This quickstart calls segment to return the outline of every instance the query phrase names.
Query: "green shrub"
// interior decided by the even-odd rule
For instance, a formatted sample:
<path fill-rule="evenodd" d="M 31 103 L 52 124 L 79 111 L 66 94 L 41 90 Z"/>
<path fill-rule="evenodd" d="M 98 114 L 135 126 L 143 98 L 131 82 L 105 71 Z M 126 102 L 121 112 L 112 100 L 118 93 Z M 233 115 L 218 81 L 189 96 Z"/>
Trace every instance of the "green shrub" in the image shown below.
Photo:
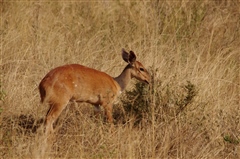
<path fill-rule="evenodd" d="M 240 139 L 239 139 L 236 137 L 230 135 L 227 135 L 223 136 L 224 141 L 235 145 L 238 145 L 240 141 Z"/>
<path fill-rule="evenodd" d="M 194 97 L 197 95 L 197 91 L 195 85 L 190 82 L 191 81 L 187 81 L 187 84 L 183 86 L 184 89 L 187 93 L 183 98 L 179 99 L 176 100 L 176 105 L 178 106 L 178 110 L 176 114 L 177 115 L 182 111 L 192 102 Z"/>
<path fill-rule="evenodd" d="M 125 113 L 126 118 L 133 117 L 134 117 L 134 122 L 135 124 L 139 124 L 143 119 L 147 119 L 148 121 L 150 114 L 151 116 L 151 109 L 150 104 L 151 106 L 151 100 L 149 90 L 150 90 L 148 86 L 146 84 L 139 82 L 137 84 L 136 82 L 134 89 L 125 92 L 125 95 L 121 100 Z"/>
<path fill-rule="evenodd" d="M 139 82 L 136 83 L 133 89 L 125 92 L 121 99 L 122 108 L 117 107 L 114 113 L 114 118 L 118 121 L 125 123 L 130 120 L 134 120 L 134 125 L 137 125 L 141 123 L 161 122 L 170 121 L 176 117 L 188 107 L 192 103 L 194 98 L 197 94 L 196 86 L 189 81 L 179 86 L 173 82 L 170 81 L 168 84 L 163 85 L 161 81 L 157 79 L 153 79 L 150 85 L 147 85 L 143 83 Z"/>

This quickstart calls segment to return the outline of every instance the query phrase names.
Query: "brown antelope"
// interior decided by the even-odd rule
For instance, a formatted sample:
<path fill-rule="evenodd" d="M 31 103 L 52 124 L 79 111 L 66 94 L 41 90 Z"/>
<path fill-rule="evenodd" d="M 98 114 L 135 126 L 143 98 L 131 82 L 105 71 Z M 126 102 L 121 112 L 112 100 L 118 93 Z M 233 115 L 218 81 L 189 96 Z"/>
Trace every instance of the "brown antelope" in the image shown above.
<path fill-rule="evenodd" d="M 46 130 L 46 134 L 53 133 L 53 124 L 59 116 L 70 100 L 71 101 L 81 102 L 85 102 L 95 105 L 96 111 L 100 110 L 99 105 L 103 106 L 106 115 L 109 122 L 111 123 L 113 122 L 112 113 L 112 106 L 114 102 L 124 89 L 125 89 L 131 78 L 135 78 L 141 81 L 149 84 L 150 80 L 150 76 L 148 72 L 140 62 L 136 61 L 136 56 L 133 51 L 127 52 L 122 48 L 122 57 L 128 64 L 121 73 L 118 77 L 114 78 L 103 72 L 90 68 L 77 64 L 71 64 L 62 66 L 55 68 L 48 73 L 42 80 L 39 85 L 39 89 L 42 103 L 44 102 L 49 104 L 50 106 L 45 119 Z"/>

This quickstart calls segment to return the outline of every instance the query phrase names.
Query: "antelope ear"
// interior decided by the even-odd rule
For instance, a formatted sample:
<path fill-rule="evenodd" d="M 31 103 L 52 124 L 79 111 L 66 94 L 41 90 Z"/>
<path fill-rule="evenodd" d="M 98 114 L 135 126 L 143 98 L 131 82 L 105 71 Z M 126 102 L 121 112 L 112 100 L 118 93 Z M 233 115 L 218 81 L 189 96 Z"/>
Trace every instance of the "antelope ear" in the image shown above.
<path fill-rule="evenodd" d="M 122 57 L 125 62 L 129 63 L 129 53 L 124 50 L 126 49 L 122 49 Z"/>
<path fill-rule="evenodd" d="M 136 61 L 136 56 L 133 51 L 130 51 L 130 53 L 126 52 L 125 49 L 122 49 L 122 57 L 125 62 L 132 64 Z"/>
<path fill-rule="evenodd" d="M 136 56 L 134 52 L 132 51 L 130 51 L 129 57 L 129 61 L 132 65 L 136 60 Z"/>

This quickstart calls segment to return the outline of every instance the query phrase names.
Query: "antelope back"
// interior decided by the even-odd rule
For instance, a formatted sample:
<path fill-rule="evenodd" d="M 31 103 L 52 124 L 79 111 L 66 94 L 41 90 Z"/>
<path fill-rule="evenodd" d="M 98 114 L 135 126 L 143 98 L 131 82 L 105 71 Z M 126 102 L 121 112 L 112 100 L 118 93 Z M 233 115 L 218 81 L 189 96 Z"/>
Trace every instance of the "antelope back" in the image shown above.
<path fill-rule="evenodd" d="M 42 80 L 39 86 L 41 97 L 41 101 L 54 102 L 58 102 L 69 100 L 75 100 L 79 102 L 88 102 L 94 104 L 101 104 L 106 101 L 102 99 L 108 100 L 112 100 L 117 95 L 120 90 L 118 84 L 114 81 L 112 77 L 105 73 L 97 70 L 80 65 L 76 64 L 70 64 L 72 65 L 67 65 L 56 68 L 50 71 Z"/>

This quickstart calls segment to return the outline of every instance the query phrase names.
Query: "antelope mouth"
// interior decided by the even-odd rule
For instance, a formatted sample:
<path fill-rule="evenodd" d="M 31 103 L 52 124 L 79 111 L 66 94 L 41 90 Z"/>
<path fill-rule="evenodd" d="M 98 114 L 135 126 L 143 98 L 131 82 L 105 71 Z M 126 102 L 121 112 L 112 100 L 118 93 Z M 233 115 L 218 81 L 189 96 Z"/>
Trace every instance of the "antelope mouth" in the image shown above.
<path fill-rule="evenodd" d="M 143 81 L 147 84 L 149 84 L 149 81 L 145 80 Z"/>

